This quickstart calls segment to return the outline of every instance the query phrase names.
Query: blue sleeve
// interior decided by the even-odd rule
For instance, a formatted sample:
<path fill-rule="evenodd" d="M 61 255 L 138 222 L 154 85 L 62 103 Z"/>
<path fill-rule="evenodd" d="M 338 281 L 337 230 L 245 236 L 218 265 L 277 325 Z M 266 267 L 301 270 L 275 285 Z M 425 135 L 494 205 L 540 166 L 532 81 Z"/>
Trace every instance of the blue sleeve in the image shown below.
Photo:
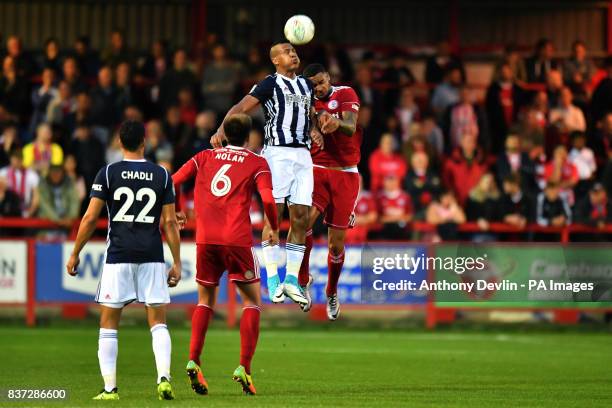
<path fill-rule="evenodd" d="M 96 176 L 91 188 L 90 196 L 91 198 L 95 197 L 107 201 L 108 199 L 109 184 L 107 170 L 109 166 L 105 166 L 100 169 Z"/>
<path fill-rule="evenodd" d="M 276 82 L 274 76 L 268 76 L 263 80 L 255 86 L 252 89 L 249 94 L 250 95 L 258 99 L 262 103 L 273 97 L 274 87 Z"/>
<path fill-rule="evenodd" d="M 162 205 L 171 204 L 175 203 L 175 194 L 174 185 L 172 179 L 172 178 L 166 169 L 164 169 L 165 175 L 165 183 L 163 196 Z"/>

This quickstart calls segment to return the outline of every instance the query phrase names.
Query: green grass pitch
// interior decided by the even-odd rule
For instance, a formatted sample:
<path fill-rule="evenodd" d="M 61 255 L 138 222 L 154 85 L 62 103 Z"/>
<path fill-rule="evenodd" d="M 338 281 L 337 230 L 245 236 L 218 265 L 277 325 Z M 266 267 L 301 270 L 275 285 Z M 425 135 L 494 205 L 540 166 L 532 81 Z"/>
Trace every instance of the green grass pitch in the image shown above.
<path fill-rule="evenodd" d="M 465 331 L 440 332 L 408 331 L 349 331 L 345 329 L 263 330 L 253 365 L 254 381 L 258 391 L 258 396 L 243 396 L 239 386 L 231 380 L 231 375 L 238 362 L 239 332 L 215 328 L 208 333 L 202 367 L 210 385 L 210 395 L 201 397 L 193 393 L 187 384 L 184 369 L 188 349 L 189 333 L 185 327 L 170 329 L 173 340 L 173 383 L 177 400 L 158 402 L 155 391 L 155 371 L 149 331 L 144 327 L 126 327 L 119 330 L 118 380 L 121 400 L 117 403 L 90 401 L 101 387 L 96 354 L 97 344 L 97 328 L 78 327 L 29 329 L 16 327 L 0 328 L 0 388 L 66 388 L 69 392 L 69 400 L 51 403 L 33 402 L 28 403 L 0 402 L 0 406 L 37 406 L 194 407 L 346 406 L 473 407 L 612 407 L 612 338 L 609 333 L 505 333 Z"/>

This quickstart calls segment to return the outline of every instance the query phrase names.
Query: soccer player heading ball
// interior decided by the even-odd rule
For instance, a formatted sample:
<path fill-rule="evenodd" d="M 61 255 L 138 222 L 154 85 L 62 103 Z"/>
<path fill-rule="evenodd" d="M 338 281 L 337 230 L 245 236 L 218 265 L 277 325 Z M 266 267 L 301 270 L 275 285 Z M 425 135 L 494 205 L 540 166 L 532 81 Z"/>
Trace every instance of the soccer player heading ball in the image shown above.
<path fill-rule="evenodd" d="M 190 347 L 190 360 L 186 366 L 193 390 L 200 394 L 208 394 L 208 386 L 200 367 L 200 358 L 209 322 L 214 310 L 220 278 L 227 269 L 230 280 L 236 283 L 244 303 L 240 326 L 241 346 L 239 367 L 234 371 L 233 378 L 242 385 L 243 391 L 248 394 L 256 394 L 251 375 L 251 361 L 258 341 L 261 302 L 259 266 L 253 248 L 252 231 L 249 210 L 255 187 L 260 192 L 264 206 L 264 211 L 271 223 L 265 238 L 272 245 L 278 245 L 278 226 L 276 209 L 272 192 L 272 183 L 269 166 L 264 158 L 244 148 L 251 128 L 251 118 L 244 114 L 232 114 L 225 119 L 222 129 L 229 145 L 200 152 L 184 164 L 172 177 L 177 186 L 195 177 L 195 196 L 197 260 L 198 305 L 192 317 L 192 331 Z"/>
<path fill-rule="evenodd" d="M 327 301 L 327 315 L 330 320 L 336 320 L 340 311 L 340 307 L 337 294 L 337 285 L 343 265 L 345 253 L 344 248 L 346 229 L 352 226 L 353 214 L 359 190 L 359 177 L 357 166 L 360 160 L 360 149 L 362 138 L 361 130 L 357 125 L 360 102 L 354 90 L 346 86 L 331 86 L 329 75 L 321 64 L 311 64 L 305 68 L 303 75 L 313 83 L 315 98 L 315 105 L 319 126 L 324 135 L 324 149 L 317 145 L 313 146 L 311 152 L 314 165 L 314 181 L 313 206 L 310 211 L 308 230 L 306 234 L 306 252 L 299 275 L 299 283 L 306 288 L 306 294 L 312 280 L 309 274 L 309 256 L 313 245 L 312 228 L 320 214 L 325 214 L 324 222 L 328 227 L 329 250 L 328 257 L 328 281 L 326 289 Z M 310 302 L 302 308 L 306 313 L 310 308 Z"/>
<path fill-rule="evenodd" d="M 158 374 L 157 378 L 159 399 L 173 399 L 174 395 L 170 383 L 171 340 L 166 324 L 166 304 L 170 303 L 168 287 L 176 286 L 181 277 L 180 248 L 180 237 L 175 211 L 175 195 L 171 177 L 165 169 L 144 159 L 144 147 L 145 129 L 141 122 L 126 121 L 120 128 L 120 141 L 124 156 L 123 161 L 107 165 L 99 171 L 92 186 L 89 206 L 80 224 L 74 248 L 66 266 L 68 274 L 76 276 L 80 252 L 95 231 L 97 219 L 106 205 L 109 221 L 106 259 L 95 299 L 101 307 L 98 355 L 100 370 L 104 380 L 104 389 L 93 399 L 100 400 L 119 400 L 116 381 L 116 366 L 118 351 L 118 327 L 123 307 L 136 300 L 145 304 L 152 337 L 153 350 Z M 162 220 L 165 230 L 166 238 L 175 264 L 166 272 L 161 235 L 159 227 Z"/>
<path fill-rule="evenodd" d="M 272 173 L 273 194 L 277 205 L 279 221 L 283 214 L 285 202 L 289 205 L 290 227 L 287 239 L 286 250 L 287 260 L 285 281 L 281 284 L 277 273 L 280 251 L 278 244 L 268 241 L 272 222 L 267 216 L 262 239 L 263 253 L 266 266 L 269 296 L 274 303 L 282 303 L 286 296 L 302 306 L 310 303 L 304 290 L 298 283 L 298 275 L 305 251 L 306 231 L 308 224 L 309 211 L 312 204 L 313 180 L 313 165 L 309 150 L 312 138 L 316 144 L 322 143 L 322 136 L 315 126 L 315 112 L 313 108 L 313 90 L 311 82 L 305 78 L 296 74 L 300 61 L 293 46 L 288 43 L 279 43 L 270 48 L 270 58 L 276 69 L 276 73 L 267 77 L 253 88 L 241 101 L 230 109 L 224 122 L 233 114 L 250 112 L 261 104 L 265 114 L 265 143 L 263 154 L 269 165 Z M 213 146 L 220 147 L 226 137 L 222 125 L 211 140 Z"/>

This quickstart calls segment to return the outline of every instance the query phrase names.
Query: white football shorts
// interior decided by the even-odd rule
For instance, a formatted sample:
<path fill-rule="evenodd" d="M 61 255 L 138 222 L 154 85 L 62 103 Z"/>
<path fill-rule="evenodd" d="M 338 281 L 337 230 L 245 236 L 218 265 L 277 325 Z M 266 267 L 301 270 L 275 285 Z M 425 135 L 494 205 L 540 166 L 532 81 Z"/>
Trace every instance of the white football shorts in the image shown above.
<path fill-rule="evenodd" d="M 133 264 L 124 263 L 112 264 L 104 264 L 95 301 L 105 306 L 119 308 L 135 301 L 151 306 L 170 303 L 169 289 L 167 284 L 168 272 L 165 264 L 157 262 Z"/>
<path fill-rule="evenodd" d="M 284 203 L 286 198 L 289 204 L 312 205 L 312 197 L 314 185 L 313 172 L 313 164 L 309 149 L 301 148 L 281 146 L 265 146 L 262 154 L 270 167 L 273 187 L 273 193 L 276 203 Z"/>

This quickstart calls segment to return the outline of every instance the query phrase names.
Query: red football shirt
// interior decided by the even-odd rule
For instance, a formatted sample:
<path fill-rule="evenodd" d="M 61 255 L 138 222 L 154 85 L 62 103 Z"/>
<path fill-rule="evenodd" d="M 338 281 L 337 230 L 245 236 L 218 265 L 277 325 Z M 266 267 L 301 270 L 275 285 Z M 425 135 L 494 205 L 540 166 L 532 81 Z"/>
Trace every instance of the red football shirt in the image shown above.
<path fill-rule="evenodd" d="M 390 216 L 405 215 L 412 214 L 413 210 L 411 198 L 404 190 L 398 190 L 394 192 L 387 192 L 383 191 L 379 192 L 377 197 L 378 213 L 382 216 L 386 215 Z"/>
<path fill-rule="evenodd" d="M 248 247 L 253 245 L 251 220 L 249 213 L 252 197 L 255 190 L 272 189 L 271 175 L 266 159 L 244 148 L 233 146 L 201 151 L 185 163 L 173 176 L 173 184 L 180 184 L 195 176 L 194 208 L 196 216 L 196 243 L 201 244 L 211 244 Z"/>
<path fill-rule="evenodd" d="M 326 167 L 347 167 L 356 166 L 360 160 L 360 148 L 362 140 L 362 129 L 358 127 L 353 135 L 349 136 L 339 131 L 324 136 L 324 150 L 319 149 L 317 145 L 313 143 L 311 150 L 313 164 Z M 326 111 L 336 118 L 342 118 L 342 112 L 348 111 L 358 113 L 360 104 L 359 98 L 352 88 L 344 86 L 333 87 L 330 95 L 324 100 L 315 99 L 314 107 L 317 112 Z"/>

